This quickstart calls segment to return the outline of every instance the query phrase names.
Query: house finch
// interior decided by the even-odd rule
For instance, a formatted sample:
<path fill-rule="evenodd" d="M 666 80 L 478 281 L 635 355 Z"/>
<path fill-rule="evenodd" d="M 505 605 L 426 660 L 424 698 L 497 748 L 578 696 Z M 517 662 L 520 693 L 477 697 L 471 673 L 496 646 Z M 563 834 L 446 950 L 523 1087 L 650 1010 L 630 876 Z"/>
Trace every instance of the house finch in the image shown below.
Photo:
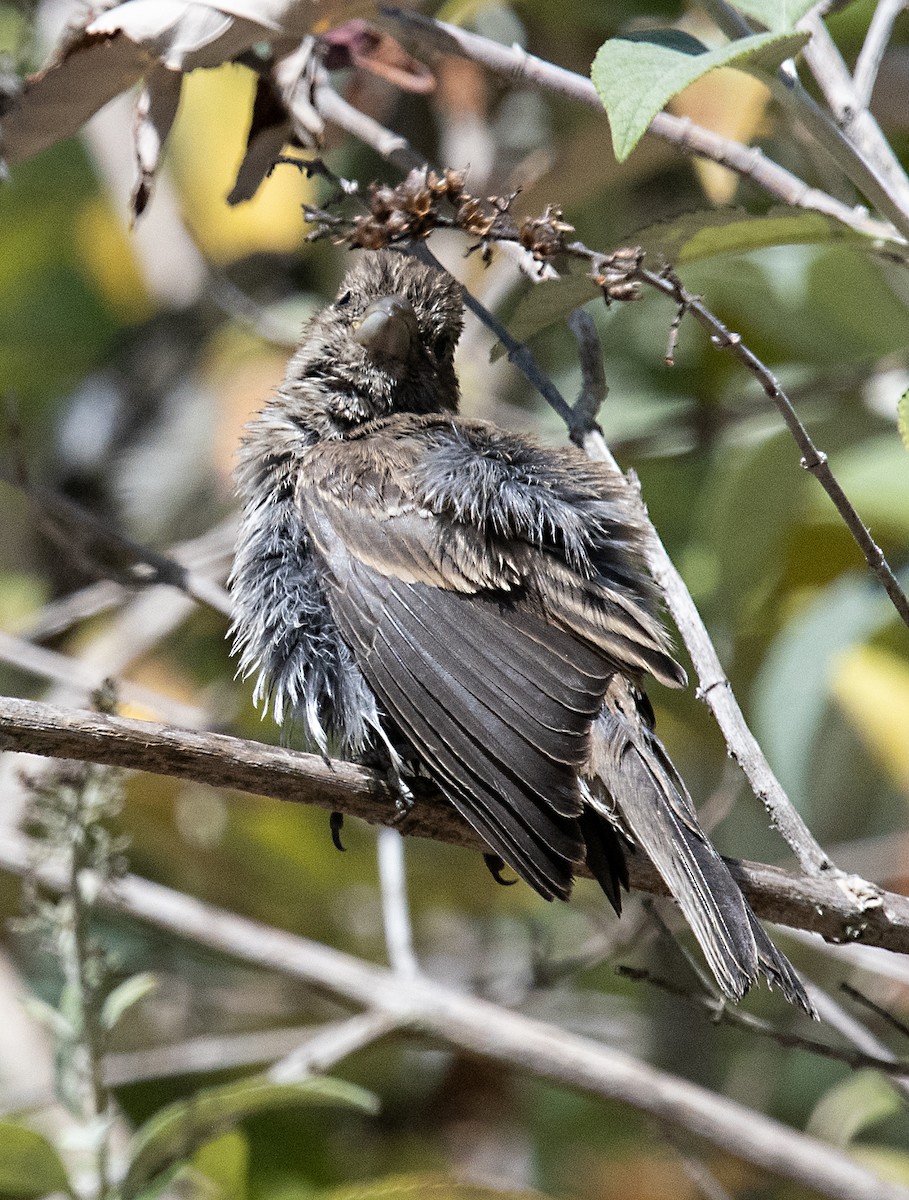
<path fill-rule="evenodd" d="M 460 419 L 453 358 L 462 323 L 461 295 L 455 281 L 399 254 L 367 254 L 347 274 L 336 301 L 311 319 L 279 391 L 247 428 L 238 476 L 244 511 L 233 578 L 235 647 L 245 673 L 257 673 L 256 698 L 271 704 L 277 720 L 293 715 L 324 754 L 330 744 L 343 755 L 384 761 L 401 784 L 421 766 L 491 849 L 544 898 L 568 898 L 577 867 L 585 861 L 617 911 L 627 879 L 625 852 L 639 846 L 649 855 L 687 918 L 724 993 L 738 1000 L 761 974 L 810 1012 L 810 1002 L 788 961 L 773 946 L 699 824 L 690 796 L 657 736 L 642 681 L 647 673 L 668 687 L 686 682 L 657 616 L 656 592 L 642 560 L 643 535 L 619 482 L 575 448 L 550 449 L 484 422 Z"/>

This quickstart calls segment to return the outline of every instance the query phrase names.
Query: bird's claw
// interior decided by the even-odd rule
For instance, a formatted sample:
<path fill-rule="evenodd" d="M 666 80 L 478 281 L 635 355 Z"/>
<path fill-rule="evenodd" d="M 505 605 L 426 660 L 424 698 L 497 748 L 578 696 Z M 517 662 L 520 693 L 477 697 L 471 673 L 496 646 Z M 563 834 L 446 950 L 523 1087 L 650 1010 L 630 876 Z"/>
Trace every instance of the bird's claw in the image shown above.
<path fill-rule="evenodd" d="M 389 783 L 395 793 L 395 813 L 392 824 L 398 824 L 406 818 L 414 807 L 415 802 L 414 795 L 396 767 L 392 766 L 388 772 Z"/>

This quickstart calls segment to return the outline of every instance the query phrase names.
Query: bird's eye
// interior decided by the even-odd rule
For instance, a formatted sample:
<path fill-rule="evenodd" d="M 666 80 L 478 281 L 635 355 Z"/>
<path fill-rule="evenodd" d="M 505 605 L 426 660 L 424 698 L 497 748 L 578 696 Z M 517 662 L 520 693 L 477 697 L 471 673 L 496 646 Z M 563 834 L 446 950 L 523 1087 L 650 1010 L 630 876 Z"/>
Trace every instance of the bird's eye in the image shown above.
<path fill-rule="evenodd" d="M 336 307 L 345 307 L 350 302 L 352 294 L 350 291 L 346 291 L 336 300 Z"/>

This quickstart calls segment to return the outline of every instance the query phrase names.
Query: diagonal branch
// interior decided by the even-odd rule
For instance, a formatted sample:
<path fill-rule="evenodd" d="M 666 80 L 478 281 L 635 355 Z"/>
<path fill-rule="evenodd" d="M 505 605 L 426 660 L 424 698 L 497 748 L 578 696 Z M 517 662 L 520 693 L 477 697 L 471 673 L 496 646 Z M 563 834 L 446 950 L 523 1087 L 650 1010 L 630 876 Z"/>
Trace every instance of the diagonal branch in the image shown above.
<path fill-rule="evenodd" d="M 759 1167 L 798 1182 L 836 1200 L 909 1200 L 909 1189 L 881 1180 L 837 1149 L 679 1077 L 658 1070 L 624 1052 L 451 989 L 426 977 L 406 979 L 339 951 L 242 917 L 135 876 L 127 876 L 113 889 L 100 892 L 98 904 L 217 951 L 297 979 L 446 1044 L 606 1100 L 619 1101 L 680 1128 Z M 30 840 L 16 833 L 0 835 L 0 867 L 19 875 L 33 872 Z M 65 890 L 63 874 L 47 862 L 36 870 L 39 882 L 52 890 Z"/>
<path fill-rule="evenodd" d="M 656 273 L 640 268 L 636 274 L 644 283 L 670 297 L 685 311 L 690 313 L 709 334 L 711 342 L 716 348 L 729 350 L 755 377 L 768 397 L 776 406 L 800 451 L 802 467 L 813 474 L 827 493 L 859 547 L 870 569 L 880 581 L 904 623 L 909 627 L 909 600 L 900 585 L 889 563 L 832 472 L 826 454 L 817 448 L 789 398 L 774 375 L 756 355 L 747 347 L 738 333 L 731 332 L 699 298 L 688 292 L 671 272 Z"/>
<path fill-rule="evenodd" d="M 816 5 L 797 23 L 797 28 L 807 30 L 812 36 L 803 51 L 803 55 L 828 104 L 843 139 L 870 167 L 887 196 L 900 210 L 895 214 L 882 207 L 903 232 L 909 220 L 909 180 L 900 162 L 857 89 L 841 54 L 820 15 L 820 6 Z"/>
<path fill-rule="evenodd" d="M 867 108 L 870 104 L 881 63 L 889 43 L 896 20 L 906 5 L 906 0 L 879 0 L 858 56 L 853 73 L 853 85 L 856 97 L 863 107 Z"/>
<path fill-rule="evenodd" d="M 480 838 L 425 781 L 415 780 L 418 802 L 401 820 L 394 793 L 381 775 L 353 764 L 218 734 L 201 732 L 5 697 L 0 702 L 0 747 L 39 755 L 75 759 L 140 770 L 314 806 L 359 817 L 375 825 L 394 826 L 404 834 L 438 840 L 484 852 L 487 848 Z M 730 868 L 759 917 L 814 932 L 834 942 L 851 941 L 909 954 L 909 900 L 838 872 L 800 876 L 767 865 L 729 860 Z M 631 882 L 636 889 L 665 894 L 665 887 L 651 864 L 640 854 L 632 854 L 629 863 Z"/>

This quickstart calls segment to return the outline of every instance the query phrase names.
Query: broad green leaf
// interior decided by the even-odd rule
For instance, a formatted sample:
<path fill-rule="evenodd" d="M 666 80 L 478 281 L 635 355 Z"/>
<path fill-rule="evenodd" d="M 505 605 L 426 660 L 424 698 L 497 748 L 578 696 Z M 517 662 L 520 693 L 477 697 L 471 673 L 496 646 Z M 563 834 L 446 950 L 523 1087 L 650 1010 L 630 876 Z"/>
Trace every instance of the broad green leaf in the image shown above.
<path fill-rule="evenodd" d="M 243 1200 L 247 1194 L 249 1163 L 249 1145 L 245 1136 L 237 1129 L 210 1141 L 198 1149 L 193 1158 L 191 1166 L 217 1188 L 219 1200 Z"/>
<path fill-rule="evenodd" d="M 277 1084 L 258 1077 L 200 1092 L 188 1099 L 168 1106 L 153 1116 L 134 1136 L 129 1153 L 129 1166 L 121 1188 L 121 1200 L 131 1200 L 156 1176 L 176 1163 L 187 1159 L 202 1145 L 229 1131 L 246 1118 L 266 1110 L 307 1105 L 338 1105 L 375 1113 L 377 1100 L 367 1091 L 342 1081 L 326 1078 L 316 1078 L 290 1084 Z"/>
<path fill-rule="evenodd" d="M 747 16 L 751 17 L 769 30 L 779 32 L 793 29 L 798 21 L 814 6 L 815 0 L 735 0 L 734 7 Z"/>
<path fill-rule="evenodd" d="M 858 574 L 837 580 L 786 625 L 772 645 L 755 682 L 753 695 L 754 731 L 792 801 L 805 811 L 812 768 L 812 750 L 831 694 L 831 676 L 839 654 L 868 639 L 893 618 L 893 608 L 877 582 Z"/>
<path fill-rule="evenodd" d="M 125 980 L 111 991 L 106 998 L 102 1007 L 101 1020 L 103 1027 L 108 1030 L 112 1030 L 125 1012 L 158 987 L 158 982 L 154 976 L 149 973 L 139 973 Z"/>
<path fill-rule="evenodd" d="M 893 1083 L 872 1070 L 860 1070 L 826 1092 L 815 1108 L 808 1122 L 806 1132 L 836 1145 L 845 1146 L 862 1130 L 901 1110 L 901 1099 Z"/>
<path fill-rule="evenodd" d="M 901 397 L 898 404 L 898 429 L 904 445 L 909 451 L 909 391 L 905 391 Z"/>
<path fill-rule="evenodd" d="M 557 279 L 527 285 L 527 290 L 518 302 L 508 321 L 509 332 L 520 341 L 526 341 L 542 330 L 563 319 L 578 307 L 601 295 L 601 291 L 589 277 L 581 275 L 565 275 Z M 497 341 L 491 352 L 491 361 L 495 361 L 506 352 L 502 343 Z"/>
<path fill-rule="evenodd" d="M 834 242 L 864 243 L 871 249 L 873 240 L 820 213 L 794 212 L 790 209 L 776 208 L 763 215 L 753 215 L 740 208 L 700 210 L 684 214 L 672 220 L 647 227 L 624 238 L 631 245 L 639 245 L 647 252 L 647 264 L 680 266 L 729 254 L 743 254 L 780 245 L 819 245 Z"/>
<path fill-rule="evenodd" d="M 537 1191 L 506 1191 L 461 1183 L 447 1177 L 436 1175 L 395 1175 L 350 1186 L 346 1186 L 319 1193 L 318 1200 L 424 1200 L 529 1200 L 545 1200 L 545 1196 Z"/>
<path fill-rule="evenodd" d="M 874 535 L 885 536 L 887 532 L 895 532 L 903 538 L 909 538 L 909 461 L 903 448 L 889 433 L 858 443 L 831 456 L 831 466 L 841 486 Z M 824 493 L 815 487 L 811 492 L 809 514 L 813 520 L 827 524 L 841 524 L 842 518 Z"/>
<path fill-rule="evenodd" d="M 646 255 L 645 265 L 657 267 L 667 263 L 673 266 L 684 266 L 732 254 L 744 254 L 783 245 L 821 245 L 846 243 L 873 249 L 878 242 L 820 213 L 798 212 L 779 207 L 757 217 L 740 208 L 698 210 L 636 231 L 621 239 L 624 245 L 643 247 Z M 528 285 L 508 317 L 508 329 L 519 341 L 526 341 L 550 326 L 565 319 L 574 309 L 600 296 L 601 290 L 585 275 L 565 275 L 557 279 Z M 491 352 L 491 360 L 496 362 L 505 352 L 504 346 L 497 342 Z"/>
<path fill-rule="evenodd" d="M 0 1196 L 26 1200 L 33 1200 L 57 1192 L 72 1193 L 64 1164 L 54 1148 L 42 1135 L 24 1126 L 3 1120 L 0 1124 Z"/>
<path fill-rule="evenodd" d="M 781 573 L 785 559 L 783 551 L 793 513 L 801 511 L 805 494 L 810 491 L 811 480 L 794 468 L 790 435 L 782 432 L 727 453 L 706 478 L 699 507 L 699 525 L 703 528 L 705 541 L 714 550 L 717 581 L 712 604 L 728 626 L 737 627 L 754 606 L 761 605 Z"/>
<path fill-rule="evenodd" d="M 629 156 L 654 118 L 673 96 L 710 71 L 720 67 L 736 67 L 758 74 L 774 71 L 783 61 L 796 55 L 809 39 L 806 33 L 765 33 L 739 39 L 711 51 L 695 38 L 676 30 L 657 30 L 630 34 L 607 41 L 597 52 L 591 71 L 592 79 L 609 117 L 615 155 L 620 162 Z"/>

